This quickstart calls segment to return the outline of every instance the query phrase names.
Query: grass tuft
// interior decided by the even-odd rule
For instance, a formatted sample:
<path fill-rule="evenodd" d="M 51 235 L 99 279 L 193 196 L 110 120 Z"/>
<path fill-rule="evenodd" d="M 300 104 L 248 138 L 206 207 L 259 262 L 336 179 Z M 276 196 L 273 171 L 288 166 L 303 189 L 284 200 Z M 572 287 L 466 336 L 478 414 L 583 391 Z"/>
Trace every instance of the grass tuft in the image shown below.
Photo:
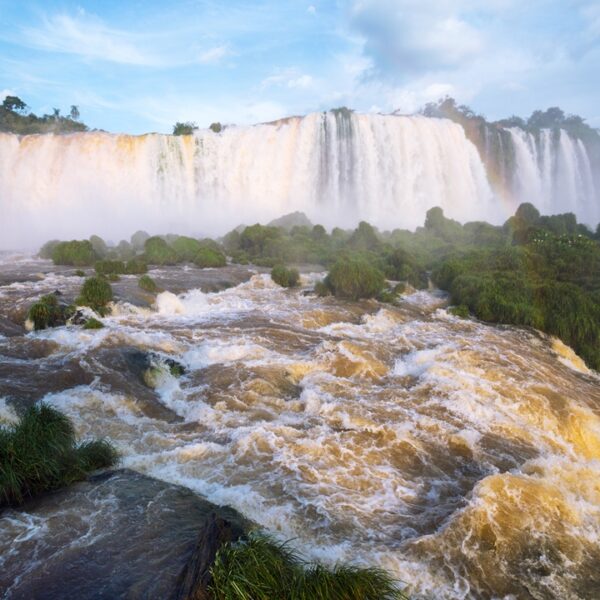
<path fill-rule="evenodd" d="M 85 478 L 87 473 L 98 468 L 104 468 L 114 465 L 118 459 L 117 451 L 105 440 L 87 442 L 77 446 L 74 430 L 70 419 L 59 411 L 45 404 L 40 404 L 29 408 L 17 424 L 9 426 L 0 426 L 0 507 L 20 504 L 26 499 Z"/>
<path fill-rule="evenodd" d="M 223 546 L 219 551 L 211 571 L 212 579 L 211 590 L 216 600 L 326 600 L 403 600 L 407 597 L 399 590 L 395 581 L 382 569 L 338 565 L 330 570 L 318 564 L 308 563 L 284 543 L 279 543 L 262 534 L 251 534 L 247 540 Z"/>

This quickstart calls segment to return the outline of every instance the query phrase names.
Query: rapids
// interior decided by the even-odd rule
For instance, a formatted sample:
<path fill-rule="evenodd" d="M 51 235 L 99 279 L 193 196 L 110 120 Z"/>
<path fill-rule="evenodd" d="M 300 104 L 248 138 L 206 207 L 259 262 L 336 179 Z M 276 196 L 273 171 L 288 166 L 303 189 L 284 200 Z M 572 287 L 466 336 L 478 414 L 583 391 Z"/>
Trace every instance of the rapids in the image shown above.
<path fill-rule="evenodd" d="M 179 268 L 151 271 L 153 279 L 180 283 L 159 295 L 151 307 L 121 292 L 103 331 L 84 331 L 74 326 L 32 333 L 6 331 L 0 337 L 0 419 L 14 419 L 14 408 L 43 398 L 71 416 L 81 437 L 109 436 L 123 454 L 123 466 L 168 482 L 182 484 L 216 503 L 227 504 L 313 558 L 331 562 L 345 560 L 384 566 L 407 584 L 412 598 L 600 598 L 600 388 L 597 374 L 589 371 L 570 349 L 540 333 L 458 319 L 445 311 L 445 297 L 431 291 L 405 295 L 396 307 L 371 301 L 353 303 L 303 294 L 323 275 L 304 273 L 301 290 L 282 290 L 265 273 L 248 273 L 249 279 L 225 290 L 209 293 L 185 286 L 190 274 Z M 10 276 L 0 278 L 0 317 L 15 317 L 34 296 L 57 288 L 72 296 L 81 280 L 68 269 L 57 270 L 47 261 L 12 258 Z M 166 368 L 159 372 L 154 391 L 133 380 L 122 357 L 138 351 L 153 351 L 159 362 L 175 358 L 185 366 L 185 375 L 175 379 Z M 39 522 L 20 535 L 35 536 Z M 22 392 L 29 373 L 32 383 Z"/>
<path fill-rule="evenodd" d="M 147 135 L 137 136 L 94 132 L 65 135 L 0 135 L 0 248 L 38 248 L 51 234 L 61 239 L 86 238 L 94 233 L 116 242 L 138 227 L 157 234 L 172 231 L 195 234 L 224 233 L 242 223 L 264 222 L 297 209 L 326 226 L 354 227 L 361 218 L 382 229 L 413 228 L 423 223 L 426 210 L 439 205 L 449 217 L 462 221 L 479 220 L 502 224 L 521 202 L 534 202 L 545 213 L 575 212 L 580 221 L 595 226 L 600 217 L 596 160 L 582 141 L 573 139 L 564 131 L 543 130 L 538 137 L 517 129 L 491 128 L 477 148 L 459 124 L 447 120 L 412 116 L 356 114 L 343 109 L 246 127 L 230 126 L 219 133 L 200 129 L 192 136 Z"/>

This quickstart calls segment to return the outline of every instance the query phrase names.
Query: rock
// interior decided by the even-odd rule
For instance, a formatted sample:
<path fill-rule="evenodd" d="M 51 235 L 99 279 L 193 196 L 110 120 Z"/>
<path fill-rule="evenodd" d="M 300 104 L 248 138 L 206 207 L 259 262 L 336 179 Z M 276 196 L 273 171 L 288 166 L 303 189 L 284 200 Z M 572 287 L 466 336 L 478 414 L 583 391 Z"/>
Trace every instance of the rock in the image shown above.
<path fill-rule="evenodd" d="M 245 525 L 242 518 L 231 509 L 217 507 L 184 488 L 159 481 L 128 470 L 118 470 L 97 475 L 86 481 L 28 502 L 21 510 L 5 510 L 0 516 L 0 586 L 5 600 L 25 599 L 98 600 L 135 599 L 202 598 L 207 596 L 180 595 L 195 593 L 205 584 L 210 564 L 221 542 L 241 534 Z"/>
<path fill-rule="evenodd" d="M 1 315 L 0 316 L 0 336 L 9 337 L 19 336 L 24 334 L 26 332 L 24 327 Z"/>
<path fill-rule="evenodd" d="M 211 580 L 210 570 L 220 547 L 226 543 L 238 540 L 244 533 L 243 529 L 238 524 L 225 520 L 213 512 L 207 518 L 201 529 L 193 555 L 181 574 L 177 589 L 174 596 L 174 600 L 212 600 L 208 590 Z"/>
<path fill-rule="evenodd" d="M 269 222 L 268 226 L 278 227 L 290 231 L 295 227 L 306 227 L 312 229 L 313 225 L 312 223 L 304 213 L 299 211 L 296 211 L 282 216 Z"/>

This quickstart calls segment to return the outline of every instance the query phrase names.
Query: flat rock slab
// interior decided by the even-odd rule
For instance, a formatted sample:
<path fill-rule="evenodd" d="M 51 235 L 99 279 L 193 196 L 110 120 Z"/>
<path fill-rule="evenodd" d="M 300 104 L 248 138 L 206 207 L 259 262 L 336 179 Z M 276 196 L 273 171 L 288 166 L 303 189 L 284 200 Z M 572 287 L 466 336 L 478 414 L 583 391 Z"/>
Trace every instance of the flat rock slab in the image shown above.
<path fill-rule="evenodd" d="M 149 478 L 129 470 L 118 470 L 96 475 L 86 481 L 28 502 L 21 510 L 6 510 L 0 514 L 0 597 L 7 599 L 39 600 L 162 599 L 172 598 L 186 566 L 195 552 L 201 527 L 212 514 L 241 525 L 242 519 L 233 509 L 217 507 L 187 489 Z"/>

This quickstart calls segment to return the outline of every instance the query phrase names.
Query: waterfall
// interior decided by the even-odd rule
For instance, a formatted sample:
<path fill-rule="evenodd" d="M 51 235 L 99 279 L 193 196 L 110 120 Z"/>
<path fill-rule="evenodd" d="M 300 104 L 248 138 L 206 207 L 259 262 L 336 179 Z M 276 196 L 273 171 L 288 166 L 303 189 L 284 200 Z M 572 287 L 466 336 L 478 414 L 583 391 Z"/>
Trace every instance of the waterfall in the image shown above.
<path fill-rule="evenodd" d="M 95 132 L 66 135 L 0 136 L 0 247 L 19 248 L 39 244 L 49 238 L 87 237 L 94 232 L 115 242 L 140 228 L 151 231 L 218 235 L 242 223 L 264 222 L 291 211 L 302 210 L 315 222 L 352 228 L 362 218 L 383 229 L 421 226 L 426 210 L 439 204 L 450 217 L 462 220 L 489 218 L 500 221 L 508 215 L 500 214 L 478 153 L 460 126 L 450 121 L 420 117 L 362 115 L 340 110 L 254 126 L 226 128 L 220 133 L 200 129 L 194 136 L 143 135 L 133 136 Z"/>
<path fill-rule="evenodd" d="M 512 177 L 512 191 L 516 204 L 527 201 L 534 203 L 543 214 L 553 214 L 563 212 L 574 212 L 582 221 L 594 226 L 600 218 L 599 192 L 595 182 L 591 159 L 587 148 L 582 140 L 573 138 L 564 130 L 541 129 L 537 135 L 518 128 L 508 128 L 515 157 L 515 167 Z"/>
<path fill-rule="evenodd" d="M 341 109 L 254 126 L 226 127 L 221 133 L 201 129 L 192 136 L 147 135 L 135 136 L 94 132 L 65 135 L 0 135 L 0 248 L 32 248 L 51 238 L 83 238 L 95 233 L 115 242 L 141 228 L 153 233 L 173 232 L 217 236 L 238 225 L 265 221 L 296 210 L 304 211 L 312 221 L 329 226 L 353 227 L 362 218 L 383 229 L 413 228 L 423 223 L 426 210 L 440 205 L 448 216 L 462 221 L 481 220 L 501 224 L 521 202 L 533 202 L 544 214 L 571 211 L 591 226 L 600 221 L 600 206 L 594 168 L 597 159 L 582 141 L 561 130 L 543 130 L 534 135 L 517 128 L 503 128 L 486 124 L 480 132 L 467 136 L 462 126 L 446 119 L 393 115 L 363 115 Z"/>

